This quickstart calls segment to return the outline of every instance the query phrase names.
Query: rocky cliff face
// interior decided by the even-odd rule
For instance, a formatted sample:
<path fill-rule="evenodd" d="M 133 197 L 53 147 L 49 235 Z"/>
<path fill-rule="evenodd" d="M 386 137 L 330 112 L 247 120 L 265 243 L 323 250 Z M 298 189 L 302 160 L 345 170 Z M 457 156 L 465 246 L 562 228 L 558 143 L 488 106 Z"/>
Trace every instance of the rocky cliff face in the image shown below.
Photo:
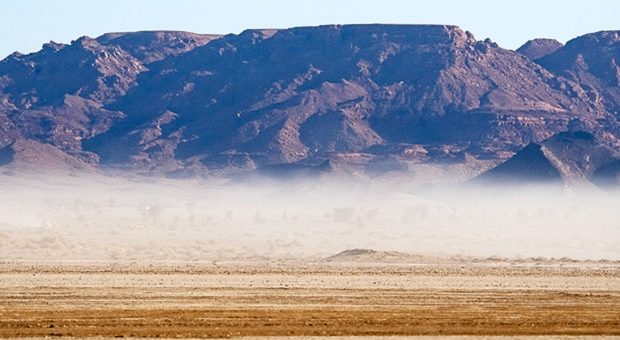
<path fill-rule="evenodd" d="M 69 45 L 47 44 L 41 52 L 25 56 L 13 55 L 0 62 L 0 118 L 6 122 L 0 128 L 5 146 L 24 138 L 50 144 L 66 154 L 96 166 L 115 166 L 147 173 L 179 175 L 249 170 L 283 164 L 316 166 L 335 159 L 376 165 L 387 159 L 391 164 L 456 161 L 471 159 L 505 160 L 531 142 L 540 142 L 559 132 L 579 129 L 590 133 L 601 143 L 620 150 L 617 113 L 619 83 L 613 83 L 614 41 L 611 33 L 594 34 L 595 38 L 581 37 L 551 52 L 552 44 L 533 42 L 529 53 L 506 50 L 489 40 L 477 41 L 472 34 L 453 26 L 350 25 L 294 28 L 283 30 L 249 30 L 240 34 L 220 37 L 177 32 L 110 33 L 96 39 L 82 38 Z"/>

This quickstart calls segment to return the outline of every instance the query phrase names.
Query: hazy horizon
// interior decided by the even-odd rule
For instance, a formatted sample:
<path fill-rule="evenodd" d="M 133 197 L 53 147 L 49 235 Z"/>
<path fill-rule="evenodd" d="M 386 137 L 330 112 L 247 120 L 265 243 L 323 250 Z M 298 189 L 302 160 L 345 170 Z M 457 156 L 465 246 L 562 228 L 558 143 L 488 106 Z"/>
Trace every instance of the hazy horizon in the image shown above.
<path fill-rule="evenodd" d="M 402 187 L 398 189 L 379 184 L 357 185 L 337 180 L 325 180 L 317 182 L 248 182 L 184 181 L 147 178 L 79 177 L 43 177 L 15 176 L 1 178 L 3 187 L 14 194 L 3 198 L 0 216 L 0 258 L 4 261 L 187 261 L 191 262 L 241 258 L 324 258 L 348 249 L 359 248 L 427 255 L 522 258 L 568 258 L 580 260 L 620 260 L 620 245 L 616 224 L 620 214 L 616 208 L 620 197 L 600 191 L 548 190 L 542 187 L 531 187 L 520 192 L 478 190 L 434 200 L 421 196 L 412 188 Z"/>

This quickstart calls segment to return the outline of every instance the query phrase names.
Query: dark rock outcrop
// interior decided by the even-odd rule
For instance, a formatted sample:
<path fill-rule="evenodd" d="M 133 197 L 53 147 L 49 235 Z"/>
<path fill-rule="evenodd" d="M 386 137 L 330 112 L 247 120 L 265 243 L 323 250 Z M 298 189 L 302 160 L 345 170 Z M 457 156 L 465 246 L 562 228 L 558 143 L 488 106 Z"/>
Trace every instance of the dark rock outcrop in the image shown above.
<path fill-rule="evenodd" d="M 620 154 L 608 147 L 598 142 L 593 135 L 585 132 L 576 131 L 560 133 L 540 143 L 532 143 L 505 162 L 475 178 L 469 183 L 499 185 L 552 184 L 567 185 L 571 186 L 582 185 L 592 182 L 597 185 L 602 186 L 606 184 L 604 178 L 611 178 L 613 173 L 614 165 L 620 161 Z"/>

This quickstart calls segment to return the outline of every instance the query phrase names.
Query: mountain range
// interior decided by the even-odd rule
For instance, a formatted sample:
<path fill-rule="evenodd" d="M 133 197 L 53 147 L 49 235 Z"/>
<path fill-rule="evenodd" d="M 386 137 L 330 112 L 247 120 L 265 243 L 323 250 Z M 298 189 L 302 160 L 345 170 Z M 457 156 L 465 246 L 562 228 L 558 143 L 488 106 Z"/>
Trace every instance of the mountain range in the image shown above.
<path fill-rule="evenodd" d="M 68 44 L 48 43 L 38 52 L 25 55 L 16 52 L 0 61 L 0 164 L 6 173 L 28 170 L 81 171 L 121 171 L 176 178 L 258 172 L 280 175 L 284 172 L 317 172 L 346 168 L 368 176 L 387 176 L 394 172 L 405 173 L 419 165 L 455 164 L 472 170 L 471 177 L 497 164 L 505 165 L 482 177 L 502 177 L 519 158 L 550 156 L 545 150 L 570 150 L 576 139 L 588 145 L 571 152 L 553 152 L 558 160 L 542 166 L 550 177 L 573 178 L 581 171 L 586 179 L 598 183 L 615 183 L 620 145 L 620 37 L 617 31 L 602 31 L 575 38 L 564 45 L 552 39 L 534 39 L 515 51 L 504 49 L 489 39 L 477 40 L 474 35 L 455 26 L 395 25 L 333 25 L 275 30 L 249 30 L 224 36 L 165 31 L 106 34 L 97 38 L 82 37 Z M 597 161 L 586 172 L 558 164 L 578 164 L 574 157 L 594 157 L 584 150 L 605 150 L 605 162 Z M 572 173 L 552 172 L 559 167 Z"/>

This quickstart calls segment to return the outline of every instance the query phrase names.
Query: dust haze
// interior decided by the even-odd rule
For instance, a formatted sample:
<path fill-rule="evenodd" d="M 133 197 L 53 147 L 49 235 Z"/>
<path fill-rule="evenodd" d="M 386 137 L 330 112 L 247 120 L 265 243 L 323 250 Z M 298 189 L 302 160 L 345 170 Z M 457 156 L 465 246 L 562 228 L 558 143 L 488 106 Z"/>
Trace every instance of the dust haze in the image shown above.
<path fill-rule="evenodd" d="M 417 187 L 335 179 L 323 180 L 276 181 L 174 180 L 142 178 L 117 178 L 101 176 L 4 176 L 0 177 L 3 192 L 0 196 L 0 261 L 130 261 L 147 262 L 188 261 L 193 262 L 263 258 L 320 259 L 348 249 L 361 248 L 439 256 L 464 256 L 480 258 L 568 258 L 580 260 L 620 260 L 620 233 L 618 229 L 620 196 L 595 189 L 547 188 L 541 185 L 518 190 L 476 189 L 429 196 L 420 193 Z"/>

